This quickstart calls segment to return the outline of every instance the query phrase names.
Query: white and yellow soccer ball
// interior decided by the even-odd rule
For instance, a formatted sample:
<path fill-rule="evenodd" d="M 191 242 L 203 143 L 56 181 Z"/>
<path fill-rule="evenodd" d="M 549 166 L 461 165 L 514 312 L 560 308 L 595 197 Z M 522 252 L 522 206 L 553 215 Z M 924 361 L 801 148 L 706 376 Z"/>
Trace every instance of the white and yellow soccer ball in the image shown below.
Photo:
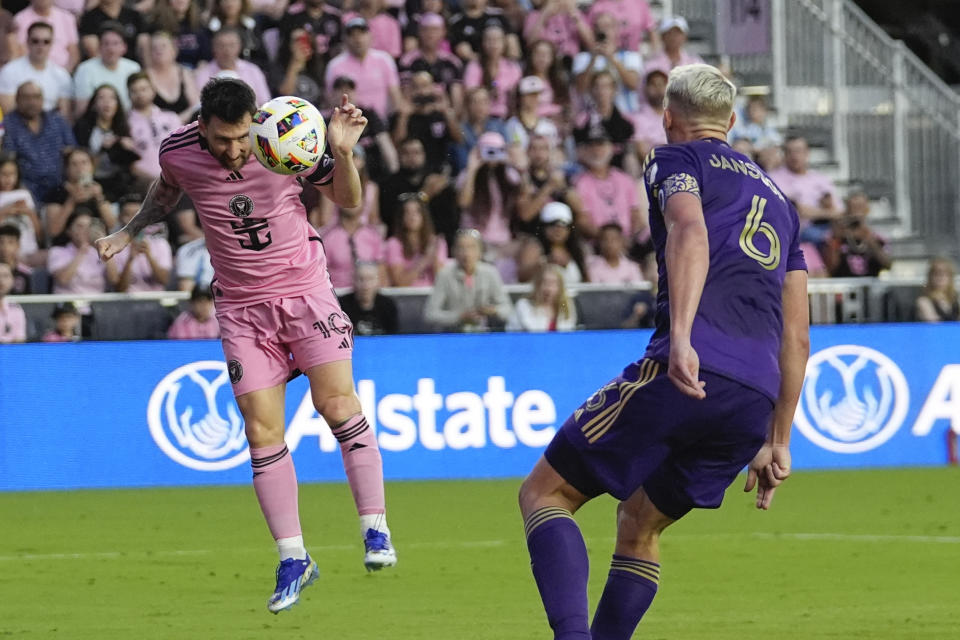
<path fill-rule="evenodd" d="M 263 166 L 275 173 L 286 175 L 300 174 L 311 170 L 321 160 L 326 142 L 326 124 L 320 112 L 309 101 L 293 96 L 275 97 L 262 105 L 254 115 L 249 134 L 251 146 L 256 157 Z"/>

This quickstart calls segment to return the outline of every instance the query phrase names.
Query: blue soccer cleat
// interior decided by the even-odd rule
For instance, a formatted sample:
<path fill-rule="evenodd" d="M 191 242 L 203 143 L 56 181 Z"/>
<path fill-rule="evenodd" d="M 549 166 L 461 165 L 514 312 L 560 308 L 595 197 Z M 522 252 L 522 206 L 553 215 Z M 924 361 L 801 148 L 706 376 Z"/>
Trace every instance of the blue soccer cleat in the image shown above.
<path fill-rule="evenodd" d="M 397 564 L 397 555 L 391 543 L 388 535 L 375 529 L 371 528 L 366 531 L 364 538 L 365 552 L 364 565 L 368 571 L 377 571 L 387 567 L 391 567 Z"/>
<path fill-rule="evenodd" d="M 317 564 L 307 555 L 305 560 L 290 558 L 282 560 L 276 571 L 277 582 L 275 591 L 268 602 L 268 610 L 275 614 L 294 606 L 299 600 L 301 591 L 315 581 L 319 573 Z"/>

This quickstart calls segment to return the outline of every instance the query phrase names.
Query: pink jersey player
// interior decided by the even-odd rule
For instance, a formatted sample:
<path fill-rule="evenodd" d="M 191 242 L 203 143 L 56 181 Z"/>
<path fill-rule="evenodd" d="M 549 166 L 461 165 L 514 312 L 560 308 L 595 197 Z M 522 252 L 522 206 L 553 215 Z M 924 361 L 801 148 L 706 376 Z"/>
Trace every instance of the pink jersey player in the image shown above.
<path fill-rule="evenodd" d="M 362 413 L 352 380 L 352 325 L 339 306 L 328 277 L 323 243 L 309 223 L 299 195 L 309 182 L 341 208 L 359 205 L 362 187 L 351 152 L 366 123 L 361 111 L 344 98 L 327 126 L 327 151 L 318 166 L 306 176 L 282 176 L 268 171 L 252 156 L 248 133 L 257 104 L 252 89 L 239 79 L 215 78 L 202 89 L 200 119 L 173 132 L 159 147 L 160 177 L 152 186 L 138 214 L 121 230 L 97 242 L 100 255 L 106 260 L 122 250 L 143 227 L 166 216 L 184 192 L 190 197 L 201 220 L 215 276 L 211 284 L 227 367 L 246 429 L 256 494 L 280 555 L 276 588 L 267 606 L 274 614 L 298 602 L 301 590 L 315 579 L 319 570 L 304 548 L 297 503 L 297 483 L 292 458 L 284 442 L 284 388 L 296 368 L 308 377 L 315 407 L 340 443 L 345 469 L 360 517 L 367 570 L 377 570 L 397 563 L 385 517 L 382 462 L 375 434 Z"/>

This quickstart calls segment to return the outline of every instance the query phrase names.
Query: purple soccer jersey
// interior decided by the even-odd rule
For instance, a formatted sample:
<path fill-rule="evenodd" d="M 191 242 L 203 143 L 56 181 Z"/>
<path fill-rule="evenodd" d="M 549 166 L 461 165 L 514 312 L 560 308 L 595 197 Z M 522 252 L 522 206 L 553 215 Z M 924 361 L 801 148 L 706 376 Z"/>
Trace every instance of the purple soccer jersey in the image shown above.
<path fill-rule="evenodd" d="M 670 197 L 683 191 L 700 197 L 709 240 L 710 264 L 690 339 L 699 356 L 701 368 L 743 383 L 776 400 L 780 387 L 779 354 L 782 329 L 782 288 L 786 271 L 807 269 L 798 240 L 799 217 L 795 209 L 769 177 L 757 165 L 719 139 L 710 139 L 662 146 L 651 151 L 645 163 L 644 178 L 650 204 L 650 227 L 657 254 L 659 277 L 655 331 L 644 356 L 666 363 L 669 353 L 670 310 L 668 278 L 665 268 L 666 227 L 663 212 Z"/>

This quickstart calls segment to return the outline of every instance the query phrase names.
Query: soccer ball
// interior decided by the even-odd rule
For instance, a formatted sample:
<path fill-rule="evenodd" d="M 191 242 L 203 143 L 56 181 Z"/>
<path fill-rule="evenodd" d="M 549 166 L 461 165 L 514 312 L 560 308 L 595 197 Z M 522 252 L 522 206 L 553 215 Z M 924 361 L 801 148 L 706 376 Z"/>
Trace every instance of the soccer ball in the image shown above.
<path fill-rule="evenodd" d="M 298 97 L 285 96 L 274 98 L 262 105 L 254 115 L 249 134 L 253 152 L 260 163 L 272 172 L 285 175 L 299 174 L 310 170 L 321 160 L 326 142 L 326 125 L 320 112 L 310 103 Z"/>

